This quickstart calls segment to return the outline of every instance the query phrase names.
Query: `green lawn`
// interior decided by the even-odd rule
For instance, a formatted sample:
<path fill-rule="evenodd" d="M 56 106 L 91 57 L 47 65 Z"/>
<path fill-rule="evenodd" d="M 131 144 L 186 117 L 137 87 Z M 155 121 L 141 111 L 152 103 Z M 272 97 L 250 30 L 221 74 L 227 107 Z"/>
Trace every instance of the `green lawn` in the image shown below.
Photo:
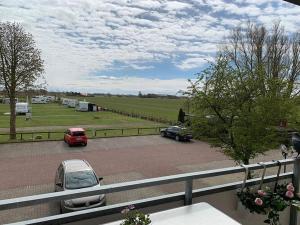
<path fill-rule="evenodd" d="M 119 110 L 124 112 L 133 113 L 137 114 L 156 118 L 160 118 L 175 121 L 177 121 L 178 113 L 179 109 L 184 106 L 185 99 L 175 99 L 153 98 L 149 98 L 127 97 L 122 97 L 112 96 L 110 97 L 106 96 L 100 97 L 94 97 L 80 98 L 85 100 L 96 104 L 102 107 Z"/>
<path fill-rule="evenodd" d="M 148 121 L 140 119 L 128 117 L 113 113 L 109 112 L 76 112 L 74 108 L 68 108 L 58 104 L 31 104 L 32 110 L 32 120 L 26 121 L 24 116 L 17 116 L 17 128 L 26 127 L 45 127 L 45 131 L 49 130 L 46 127 L 51 126 L 65 126 L 88 125 L 102 125 L 110 127 L 153 127 L 159 124 Z M 4 114 L 5 112 L 9 112 L 9 105 L 4 104 L 0 104 L 0 128 L 9 128 L 9 116 Z"/>

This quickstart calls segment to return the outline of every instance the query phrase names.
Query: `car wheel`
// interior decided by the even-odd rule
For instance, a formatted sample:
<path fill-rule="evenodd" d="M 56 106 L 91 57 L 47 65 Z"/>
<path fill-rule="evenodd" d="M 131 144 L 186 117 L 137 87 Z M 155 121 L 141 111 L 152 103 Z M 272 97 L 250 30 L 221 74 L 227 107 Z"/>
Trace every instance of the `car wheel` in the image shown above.
<path fill-rule="evenodd" d="M 72 144 L 70 143 L 68 143 L 69 147 L 72 147 Z"/>
<path fill-rule="evenodd" d="M 165 132 L 162 132 L 160 133 L 162 137 L 165 137 Z"/>
<path fill-rule="evenodd" d="M 87 146 L 87 143 L 83 143 L 83 146 Z"/>
<path fill-rule="evenodd" d="M 176 141 L 180 141 L 180 138 L 177 134 L 175 138 Z"/>

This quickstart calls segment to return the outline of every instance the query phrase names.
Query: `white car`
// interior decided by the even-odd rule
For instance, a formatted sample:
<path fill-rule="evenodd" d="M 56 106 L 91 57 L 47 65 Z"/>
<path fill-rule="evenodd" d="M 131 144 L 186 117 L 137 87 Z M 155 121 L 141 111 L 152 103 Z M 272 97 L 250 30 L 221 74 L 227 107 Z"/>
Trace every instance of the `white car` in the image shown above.
<path fill-rule="evenodd" d="M 83 160 L 73 159 L 75 160 L 67 160 L 62 162 L 58 168 L 56 173 L 55 180 L 55 191 L 61 191 L 79 189 L 100 186 L 100 182 L 103 178 L 102 177 L 98 178 L 95 172 L 87 161 Z M 60 204 L 60 208 L 62 213 L 76 211 L 106 205 L 106 198 L 104 194 L 100 195 L 90 196 L 73 199 L 67 200 L 62 200 Z"/>

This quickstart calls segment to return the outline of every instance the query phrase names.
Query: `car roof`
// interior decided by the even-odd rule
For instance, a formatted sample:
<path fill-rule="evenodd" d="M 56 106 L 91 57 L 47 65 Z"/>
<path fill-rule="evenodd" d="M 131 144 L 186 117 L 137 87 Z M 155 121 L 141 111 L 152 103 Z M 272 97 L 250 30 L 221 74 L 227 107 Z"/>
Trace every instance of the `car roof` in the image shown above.
<path fill-rule="evenodd" d="M 64 167 L 65 173 L 81 171 L 89 170 L 93 170 L 90 165 L 89 165 L 87 161 L 78 159 L 73 159 L 71 160 L 66 160 L 62 162 L 62 163 Z"/>
<path fill-rule="evenodd" d="M 183 129 L 183 127 L 177 126 L 171 126 L 172 128 L 176 128 Z"/>
<path fill-rule="evenodd" d="M 70 128 L 68 129 L 72 132 L 82 131 L 82 132 L 86 131 L 82 128 Z"/>

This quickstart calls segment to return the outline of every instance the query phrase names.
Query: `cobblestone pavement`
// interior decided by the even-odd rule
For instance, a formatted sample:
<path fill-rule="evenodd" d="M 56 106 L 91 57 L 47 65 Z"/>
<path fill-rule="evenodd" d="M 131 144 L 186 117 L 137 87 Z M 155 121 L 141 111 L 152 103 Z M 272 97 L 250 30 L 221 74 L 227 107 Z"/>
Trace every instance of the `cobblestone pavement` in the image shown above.
<path fill-rule="evenodd" d="M 86 159 L 92 166 L 98 175 L 104 177 L 104 183 L 108 184 L 154 177 L 226 167 L 235 165 L 235 163 L 227 158 L 216 148 L 212 148 L 206 143 L 198 141 L 183 143 L 157 136 L 141 136 L 137 137 L 129 137 L 98 139 L 89 140 L 88 147 L 68 147 L 65 143 L 58 141 L 30 143 L 0 144 L 0 169 L 1 173 L 0 192 L 0 199 L 4 199 L 23 196 L 52 192 L 54 188 L 54 177 L 55 171 L 61 161 L 68 159 Z M 110 194 L 107 197 L 108 204 L 112 204 L 127 201 L 156 196 L 167 193 L 175 192 L 184 190 L 184 186 L 181 182 L 176 184 L 166 185 Z M 58 203 L 51 203 L 11 210 L 0 211 L 0 224 L 16 221 L 56 214 L 59 212 Z M 215 184 L 240 180 L 243 174 L 238 174 L 233 176 L 227 176 L 196 181 L 195 188 L 203 187 Z M 280 159 L 281 155 L 276 151 L 271 151 L 265 156 L 259 158 L 255 161 L 265 161 L 275 159 Z"/>

